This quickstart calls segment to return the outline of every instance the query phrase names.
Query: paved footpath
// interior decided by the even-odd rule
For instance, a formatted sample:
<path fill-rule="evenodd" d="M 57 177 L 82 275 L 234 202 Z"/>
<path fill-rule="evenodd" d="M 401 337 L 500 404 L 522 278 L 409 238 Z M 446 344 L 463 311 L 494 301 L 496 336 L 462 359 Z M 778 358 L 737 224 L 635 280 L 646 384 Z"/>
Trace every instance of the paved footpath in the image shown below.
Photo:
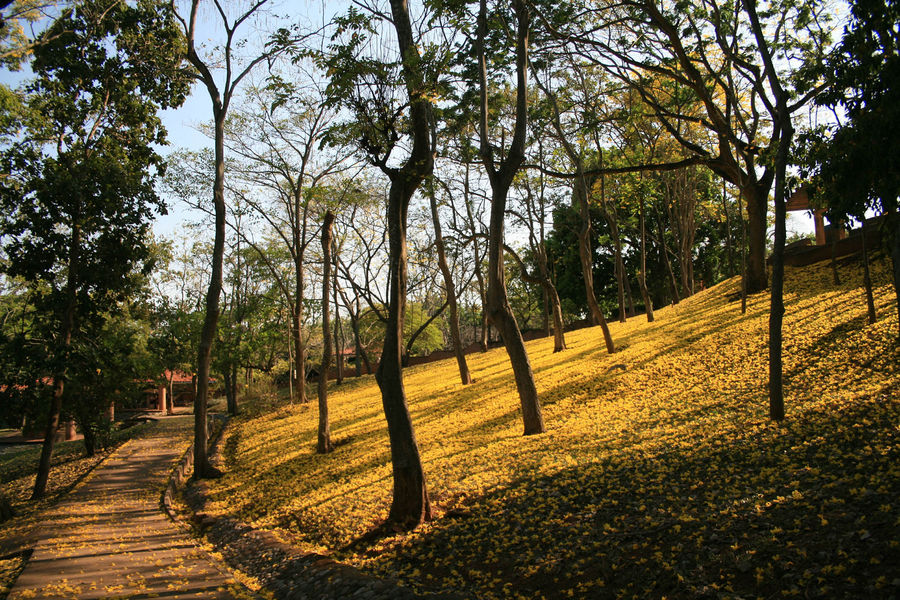
<path fill-rule="evenodd" d="M 171 522 L 160 509 L 160 496 L 172 467 L 189 446 L 192 416 L 162 419 L 147 438 L 130 440 L 98 467 L 85 481 L 42 516 L 40 539 L 28 564 L 9 595 L 10 600 L 30 598 L 89 599 L 114 598 L 196 598 L 225 599 L 254 597 L 240 585 L 182 529 Z"/>

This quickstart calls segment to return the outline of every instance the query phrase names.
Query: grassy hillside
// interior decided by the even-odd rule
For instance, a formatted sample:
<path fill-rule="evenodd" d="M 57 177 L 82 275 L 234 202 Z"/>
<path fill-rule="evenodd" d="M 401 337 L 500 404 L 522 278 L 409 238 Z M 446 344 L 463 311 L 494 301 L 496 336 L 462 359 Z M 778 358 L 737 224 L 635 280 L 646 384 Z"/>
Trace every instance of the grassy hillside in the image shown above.
<path fill-rule="evenodd" d="M 840 268 L 844 284 L 834 287 L 827 266 L 786 270 L 785 360 L 787 421 L 776 425 L 767 420 L 767 295 L 750 297 L 747 314 L 740 315 L 736 279 L 711 288 L 676 306 L 658 310 L 652 325 L 642 316 L 610 327 L 620 352 L 608 356 L 598 328 L 568 333 L 568 350 L 554 355 L 550 338 L 528 343 L 548 433 L 523 438 L 517 396 L 504 349 L 467 357 L 477 383 L 461 387 L 453 360 L 407 369 L 406 386 L 436 516 L 434 522 L 366 548 L 352 542 L 387 516 L 391 486 L 388 444 L 378 388 L 370 377 L 331 389 L 332 430 L 340 445 L 331 456 L 315 456 L 315 405 L 288 407 L 234 423 L 226 448 L 228 474 L 213 485 L 214 509 L 277 532 L 297 545 L 328 552 L 374 573 L 394 575 L 418 591 L 453 589 L 473 598 L 666 597 L 900 596 L 900 393 L 896 306 L 885 263 L 874 265 L 878 322 L 867 326 L 859 264 L 845 261 Z"/>

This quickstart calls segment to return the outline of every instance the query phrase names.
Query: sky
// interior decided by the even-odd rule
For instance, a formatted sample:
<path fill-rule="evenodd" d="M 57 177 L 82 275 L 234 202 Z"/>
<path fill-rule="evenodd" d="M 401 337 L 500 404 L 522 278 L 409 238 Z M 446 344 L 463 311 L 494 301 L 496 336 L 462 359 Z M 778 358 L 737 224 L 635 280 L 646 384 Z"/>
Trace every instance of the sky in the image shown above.
<path fill-rule="evenodd" d="M 161 149 L 163 154 L 182 149 L 198 151 L 212 146 L 211 140 L 198 130 L 200 125 L 211 121 L 211 102 L 205 87 L 198 83 L 193 86 L 192 93 L 180 108 L 163 111 L 161 117 L 167 130 L 170 143 L 169 147 Z M 324 3 L 308 0 L 299 2 L 273 2 L 271 11 L 261 23 L 245 23 L 244 31 L 248 32 L 249 47 L 258 46 L 273 22 L 284 23 L 282 15 L 288 8 L 303 20 L 320 23 L 325 19 L 325 11 L 336 11 L 340 3 Z M 175 202 L 170 202 L 169 214 L 158 219 L 154 228 L 158 235 L 170 236 L 187 220 L 196 220 L 187 208 Z M 199 13 L 198 24 L 198 43 L 210 45 L 222 38 L 218 15 L 207 8 Z M 787 227 L 789 236 L 793 233 L 807 234 L 813 232 L 813 219 L 805 212 L 789 213 Z M 0 71 L 0 82 L 15 85 L 29 77 L 27 69 L 14 74 L 4 70 Z M 229 2 L 224 5 L 232 9 L 243 6 L 245 2 Z M 221 69 L 215 73 L 221 82 Z"/>

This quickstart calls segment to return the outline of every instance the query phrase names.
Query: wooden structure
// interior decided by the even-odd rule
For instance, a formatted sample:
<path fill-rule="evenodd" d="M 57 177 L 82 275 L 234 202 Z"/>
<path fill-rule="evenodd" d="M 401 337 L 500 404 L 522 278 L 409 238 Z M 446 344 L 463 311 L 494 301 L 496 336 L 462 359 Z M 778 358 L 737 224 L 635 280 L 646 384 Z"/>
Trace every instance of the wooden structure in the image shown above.
<path fill-rule="evenodd" d="M 843 226 L 824 226 L 824 209 L 811 207 L 809 193 L 807 187 L 801 187 L 792 194 L 786 204 L 787 211 L 812 211 L 814 219 L 815 233 L 815 245 L 810 244 L 809 240 L 800 240 L 785 247 L 785 265 L 794 266 L 802 266 L 821 261 L 853 254 L 862 250 L 861 228 L 847 231 Z M 880 227 L 884 217 L 866 218 L 865 232 L 868 248 L 876 248 L 880 241 Z"/>
<path fill-rule="evenodd" d="M 166 370 L 162 375 L 162 381 L 156 386 L 145 391 L 146 395 L 145 409 L 172 414 L 175 406 L 187 406 L 193 404 L 195 397 L 195 385 L 193 376 L 177 370 L 173 372 Z M 171 379 L 171 398 L 169 394 L 169 383 Z"/>

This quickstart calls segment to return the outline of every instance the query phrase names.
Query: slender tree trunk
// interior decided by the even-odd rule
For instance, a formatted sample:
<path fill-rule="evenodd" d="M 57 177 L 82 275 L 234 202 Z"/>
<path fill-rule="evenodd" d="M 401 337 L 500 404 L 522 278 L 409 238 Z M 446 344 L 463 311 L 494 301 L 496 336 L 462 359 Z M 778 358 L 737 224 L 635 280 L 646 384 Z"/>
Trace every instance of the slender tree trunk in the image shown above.
<path fill-rule="evenodd" d="M 793 130 L 787 115 L 787 121 L 780 124 L 781 137 L 776 158 L 775 197 L 775 227 L 774 246 L 772 258 L 772 275 L 769 332 L 769 394 L 770 418 L 777 421 L 784 420 L 785 414 L 783 384 L 783 361 L 782 357 L 783 343 L 783 319 L 785 312 L 783 300 L 784 272 L 784 249 L 786 237 L 786 167 Z M 782 114 L 788 115 L 785 109 Z"/>
<path fill-rule="evenodd" d="M 741 221 L 741 286 L 740 290 L 741 300 L 741 315 L 746 314 L 747 302 L 748 278 L 747 245 L 747 230 L 746 221 L 743 214 L 743 207 L 741 201 L 741 197 L 739 194 L 738 199 L 739 217 Z"/>
<path fill-rule="evenodd" d="M 729 277 L 735 276 L 735 261 L 732 237 L 732 229 L 730 213 L 729 214 L 727 199 L 727 182 L 723 177 L 722 182 L 722 206 L 725 219 L 726 234 L 725 238 L 726 246 L 726 252 L 728 268 L 727 273 Z"/>
<path fill-rule="evenodd" d="M 69 252 L 69 260 L 66 287 L 66 305 L 63 313 L 59 352 L 60 359 L 53 377 L 53 390 L 45 433 L 34 486 L 31 498 L 37 500 L 44 497 L 49 476 L 51 459 L 62 406 L 62 400 L 66 381 L 68 356 L 75 327 L 77 293 L 80 259 L 81 228 L 75 218 L 73 224 Z"/>
<path fill-rule="evenodd" d="M 593 325 L 600 325 L 603 333 L 608 353 L 613 353 L 615 350 L 609 329 L 594 292 L 593 267 L 593 254 L 591 244 L 591 235 L 592 229 L 589 206 L 590 187 L 583 172 L 582 162 L 579 156 L 576 165 L 576 185 L 575 196 L 579 204 L 579 213 L 582 221 L 578 234 L 579 246 L 579 256 L 585 288 L 586 299 Z"/>
<path fill-rule="evenodd" d="M 867 307 L 868 324 L 874 324 L 877 318 L 875 309 L 872 285 L 869 266 L 869 260 L 866 236 L 866 219 L 863 215 L 861 218 L 861 230 L 860 230 L 862 245 L 864 276 L 864 284 Z"/>
<path fill-rule="evenodd" d="M 888 211 L 886 225 L 887 238 L 890 245 L 890 252 L 892 263 L 892 273 L 896 299 L 897 303 L 898 323 L 898 333 L 900 333 L 900 215 L 896 210 Z"/>
<path fill-rule="evenodd" d="M 560 301 L 555 287 L 545 288 L 545 293 L 550 301 L 550 311 L 553 318 L 554 340 L 554 352 L 559 352 L 566 349 L 566 344 L 564 334 L 564 327 Z"/>
<path fill-rule="evenodd" d="M 593 268 L 593 254 L 591 244 L 591 236 L 592 228 L 590 210 L 590 201 L 593 184 L 584 173 L 584 162 L 582 157 L 576 150 L 562 128 L 555 96 L 548 87 L 543 86 L 538 79 L 537 84 L 552 101 L 553 115 L 552 123 L 559 140 L 575 167 L 576 172 L 575 185 L 573 189 L 573 197 L 578 206 L 581 224 L 578 234 L 578 247 L 586 298 L 592 324 L 601 327 L 608 353 L 614 353 L 615 349 L 608 326 L 598 302 L 594 291 Z"/>
<path fill-rule="evenodd" d="M 410 199 L 423 180 L 433 172 L 435 151 L 432 147 L 433 115 L 431 105 L 425 94 L 421 60 L 414 41 L 407 3 L 403 0 L 391 0 L 390 4 L 402 61 L 401 71 L 410 103 L 410 127 L 412 142 L 409 158 L 400 169 L 386 169 L 391 181 L 387 211 L 389 250 L 389 300 L 383 352 L 376 373 L 376 379 L 381 390 L 390 441 L 393 477 L 393 496 L 388 521 L 411 528 L 431 518 L 431 508 L 417 442 L 407 404 L 402 374 L 403 329 L 407 287 L 407 216 Z"/>
<path fill-rule="evenodd" d="M 624 324 L 627 320 L 625 298 L 624 273 L 624 265 L 621 254 L 621 246 L 616 242 L 613 249 L 614 251 L 614 268 L 617 285 L 617 296 L 619 315 L 618 321 Z"/>
<path fill-rule="evenodd" d="M 462 384 L 467 385 L 473 382 L 469 371 L 462 344 L 459 322 L 456 293 L 451 271 L 447 263 L 436 197 L 432 188 L 429 194 L 431 212 L 435 236 L 435 243 L 439 267 L 444 281 L 449 311 L 449 324 L 452 342 Z"/>
<path fill-rule="evenodd" d="M 304 288 L 303 259 L 299 258 L 295 267 L 296 271 L 295 278 L 295 291 L 294 308 L 292 312 L 293 324 L 294 346 L 295 350 L 294 359 L 295 363 L 294 367 L 297 387 L 296 395 L 299 403 L 304 404 L 308 402 L 306 390 L 306 350 L 303 338 L 303 316 Z"/>
<path fill-rule="evenodd" d="M 660 243 L 660 251 L 669 276 L 669 282 L 673 297 L 673 304 L 678 304 L 680 301 L 680 297 L 676 280 L 668 253 L 669 253 L 667 245 L 665 241 L 665 234 L 663 226 L 659 216 L 657 214 L 657 225 Z"/>
<path fill-rule="evenodd" d="M 551 309 L 549 296 L 547 290 L 542 287 L 541 292 L 542 308 L 541 331 L 543 337 L 549 337 L 551 334 L 550 327 L 550 318 L 552 309 Z"/>
<path fill-rule="evenodd" d="M 215 153 L 215 174 L 213 190 L 213 197 L 215 212 L 215 232 L 213 249 L 211 277 L 206 296 L 205 307 L 205 314 L 198 351 L 197 395 L 194 404 L 194 452 L 193 475 L 195 479 L 216 477 L 222 474 L 209 463 L 207 442 L 209 436 L 207 419 L 211 353 L 219 316 L 219 303 L 223 280 L 223 268 L 225 237 L 225 224 L 226 210 L 224 192 L 225 167 L 224 162 L 224 129 L 225 113 L 220 104 L 214 105 Z"/>
<path fill-rule="evenodd" d="M 640 269 L 638 279 L 640 290 L 645 307 L 645 313 L 648 322 L 654 322 L 654 317 L 652 300 L 649 294 L 646 283 L 646 240 L 645 217 L 645 208 L 643 196 L 641 196 L 639 207 L 639 221 L 641 241 L 640 244 Z"/>
<path fill-rule="evenodd" d="M 338 298 L 337 279 L 336 275 L 337 267 L 333 265 L 334 273 L 331 278 L 332 280 L 332 296 L 335 313 L 334 334 L 334 345 L 336 357 L 336 385 L 342 384 L 344 375 L 344 340 L 343 329 L 340 317 L 338 313 Z"/>
<path fill-rule="evenodd" d="M 487 303 L 487 311 L 491 322 L 500 334 L 511 362 L 522 411 L 525 435 L 543 433 L 545 430 L 532 369 L 522 336 L 508 301 L 503 264 L 502 246 L 506 197 L 508 187 L 499 186 L 494 189 L 492 196 L 489 255 Z"/>
<path fill-rule="evenodd" d="M 489 345 L 489 326 L 486 307 L 486 287 L 481 264 L 482 256 L 479 245 L 477 231 L 471 204 L 469 181 L 469 166 L 467 162 L 465 166 L 464 191 L 464 199 L 470 231 L 472 238 L 475 260 L 475 274 L 481 306 L 480 316 L 481 326 L 479 338 L 479 343 L 482 352 L 487 352 Z"/>
<path fill-rule="evenodd" d="M 633 317 L 637 313 L 634 304 L 634 295 L 632 291 L 626 267 L 623 259 L 622 264 L 623 280 L 626 303 L 628 311 L 628 317 Z"/>
<path fill-rule="evenodd" d="M 292 407 L 294 400 L 294 380 L 295 376 L 294 371 L 293 346 L 294 345 L 293 334 L 293 328 L 291 322 L 292 317 L 290 315 L 288 318 L 288 375 L 289 397 L 289 402 Z"/>
<path fill-rule="evenodd" d="M 330 436 L 330 428 L 328 416 L 327 384 L 331 363 L 332 351 L 329 295 L 331 291 L 331 262 L 332 228 L 335 216 L 328 210 L 324 216 L 322 227 L 323 273 L 322 288 L 322 320 L 323 342 L 323 356 L 318 381 L 318 409 L 319 413 L 317 443 L 317 453 L 323 454 L 331 452 L 333 448 Z"/>
<path fill-rule="evenodd" d="M 784 183 L 784 165 L 779 165 L 780 176 L 775 178 L 777 187 L 775 197 L 775 236 L 772 260 L 772 277 L 769 334 L 769 382 L 770 418 L 777 421 L 783 420 L 785 415 L 783 386 L 782 341 L 782 329 L 785 310 L 783 299 L 784 267 L 783 260 L 786 235 L 786 210 L 783 187 Z"/>
<path fill-rule="evenodd" d="M 492 193 L 489 233 L 487 307 L 490 322 L 499 330 L 511 362 L 522 409 L 525 435 L 541 433 L 545 430 L 532 370 L 523 338 L 508 301 L 505 279 L 503 255 L 505 209 L 509 190 L 515 175 L 524 159 L 524 148 L 527 123 L 527 75 L 530 16 L 524 0 L 513 0 L 513 7 L 517 22 L 516 72 L 517 79 L 515 132 L 506 157 L 497 170 L 488 138 L 487 70 L 484 43 L 487 25 L 486 0 L 481 0 L 478 22 L 478 54 L 480 78 L 481 124 L 481 155 L 488 172 Z"/>

